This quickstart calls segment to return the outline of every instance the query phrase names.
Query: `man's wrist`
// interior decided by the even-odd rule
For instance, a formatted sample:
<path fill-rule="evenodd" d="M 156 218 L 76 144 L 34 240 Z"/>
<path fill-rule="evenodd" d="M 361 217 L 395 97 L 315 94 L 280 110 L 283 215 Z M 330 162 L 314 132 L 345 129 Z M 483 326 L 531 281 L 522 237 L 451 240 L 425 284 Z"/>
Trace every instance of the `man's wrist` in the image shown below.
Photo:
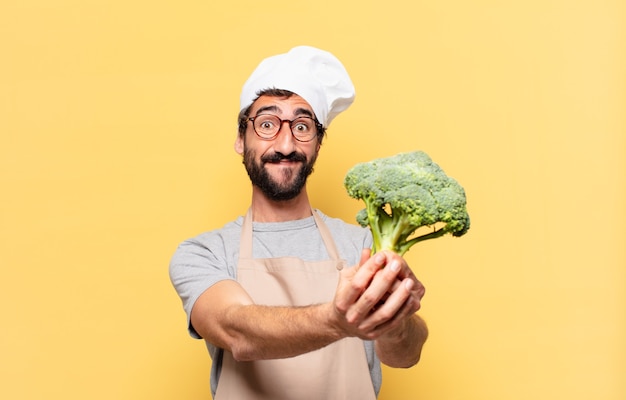
<path fill-rule="evenodd" d="M 339 319 L 333 303 L 331 302 L 329 303 L 325 303 L 320 305 L 318 309 L 322 316 L 321 320 L 325 323 L 322 325 L 327 327 L 329 334 L 334 342 L 344 338 L 348 336 L 345 330 L 342 326 Z"/>

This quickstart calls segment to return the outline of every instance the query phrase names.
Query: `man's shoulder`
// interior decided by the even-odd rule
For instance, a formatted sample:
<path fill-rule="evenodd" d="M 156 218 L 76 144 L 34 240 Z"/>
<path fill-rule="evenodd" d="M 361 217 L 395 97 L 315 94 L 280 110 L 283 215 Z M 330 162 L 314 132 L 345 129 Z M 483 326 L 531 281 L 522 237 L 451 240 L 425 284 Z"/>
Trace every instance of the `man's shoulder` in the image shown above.
<path fill-rule="evenodd" d="M 334 217 L 327 215 L 318 209 L 317 211 L 322 217 L 324 221 L 332 232 L 338 231 L 342 233 L 347 233 L 351 235 L 359 235 L 367 236 L 369 233 L 369 229 L 361 227 L 355 223 L 350 223 L 340 218 Z"/>
<path fill-rule="evenodd" d="M 335 224 L 339 226 L 343 226 L 352 227 L 356 228 L 363 229 L 363 228 L 356 224 L 347 222 L 343 219 L 338 217 L 334 217 L 329 215 L 318 209 L 316 209 L 316 211 L 323 219 L 327 224 Z"/>
<path fill-rule="evenodd" d="M 191 237 L 181 242 L 178 247 L 179 252 L 184 249 L 199 248 L 212 249 L 210 248 L 221 247 L 226 243 L 230 243 L 239 239 L 241 232 L 243 217 L 238 217 L 238 218 L 225 224 L 221 227 L 216 229 L 206 231 Z"/>

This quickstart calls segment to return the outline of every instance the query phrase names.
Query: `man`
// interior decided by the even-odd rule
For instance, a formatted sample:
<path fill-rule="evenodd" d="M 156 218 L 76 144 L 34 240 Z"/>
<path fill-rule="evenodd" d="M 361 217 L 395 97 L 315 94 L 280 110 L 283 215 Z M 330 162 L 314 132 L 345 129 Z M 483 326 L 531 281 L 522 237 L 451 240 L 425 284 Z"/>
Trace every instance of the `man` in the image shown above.
<path fill-rule="evenodd" d="M 370 257 L 371 237 L 368 230 L 327 216 L 311 207 L 306 188 L 306 181 L 317 158 L 325 131 L 332 119 L 354 101 L 354 87 L 344 67 L 332 54 L 310 47 L 301 46 L 263 61 L 244 85 L 241 95 L 239 133 L 234 146 L 243 161 L 252 183 L 252 202 L 247 214 L 217 230 L 203 234 L 180 245 L 171 261 L 170 276 L 187 312 L 190 335 L 206 341 L 212 359 L 211 390 L 216 400 L 233 399 L 347 399 L 364 400 L 377 398 L 381 383 L 380 361 L 392 367 L 409 367 L 418 362 L 427 334 L 426 324 L 416 315 L 425 289 L 401 257 L 391 252 L 382 252 Z"/>

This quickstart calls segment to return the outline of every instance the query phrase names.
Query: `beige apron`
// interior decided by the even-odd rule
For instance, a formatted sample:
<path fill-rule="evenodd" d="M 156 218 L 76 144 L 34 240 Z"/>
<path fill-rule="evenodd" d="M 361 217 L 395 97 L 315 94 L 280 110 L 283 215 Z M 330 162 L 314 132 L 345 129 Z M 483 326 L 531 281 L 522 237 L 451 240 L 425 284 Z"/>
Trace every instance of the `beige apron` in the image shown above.
<path fill-rule="evenodd" d="M 245 362 L 236 362 L 229 351 L 224 351 L 221 372 L 216 393 L 215 400 L 254 400 L 258 399 L 277 400 L 338 400 L 343 399 L 372 400 L 376 398 L 369 371 L 363 343 L 359 338 L 346 338 L 318 350 L 291 358 Z M 256 304 L 283 306 L 302 306 L 330 301 L 334 296 L 338 281 L 338 274 L 345 264 L 340 259 L 330 232 L 320 217 L 313 211 L 315 221 L 331 259 L 318 262 L 308 262 L 292 257 L 261 259 L 252 259 L 252 211 L 248 211 L 243 223 L 239 259 L 237 267 L 237 280 L 249 294 Z"/>

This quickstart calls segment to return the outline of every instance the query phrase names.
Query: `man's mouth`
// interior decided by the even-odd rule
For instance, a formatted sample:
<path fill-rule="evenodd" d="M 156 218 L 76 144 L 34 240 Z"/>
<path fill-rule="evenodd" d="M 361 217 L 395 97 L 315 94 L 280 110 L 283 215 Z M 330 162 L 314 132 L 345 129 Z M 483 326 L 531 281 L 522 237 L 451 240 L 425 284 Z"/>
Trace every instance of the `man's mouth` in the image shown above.
<path fill-rule="evenodd" d="M 288 164 L 296 162 L 306 162 L 306 156 L 300 153 L 295 153 L 295 152 L 288 155 L 284 155 L 280 153 L 276 153 L 269 155 L 263 156 L 260 160 L 265 164 L 269 163 L 274 164 Z"/>

